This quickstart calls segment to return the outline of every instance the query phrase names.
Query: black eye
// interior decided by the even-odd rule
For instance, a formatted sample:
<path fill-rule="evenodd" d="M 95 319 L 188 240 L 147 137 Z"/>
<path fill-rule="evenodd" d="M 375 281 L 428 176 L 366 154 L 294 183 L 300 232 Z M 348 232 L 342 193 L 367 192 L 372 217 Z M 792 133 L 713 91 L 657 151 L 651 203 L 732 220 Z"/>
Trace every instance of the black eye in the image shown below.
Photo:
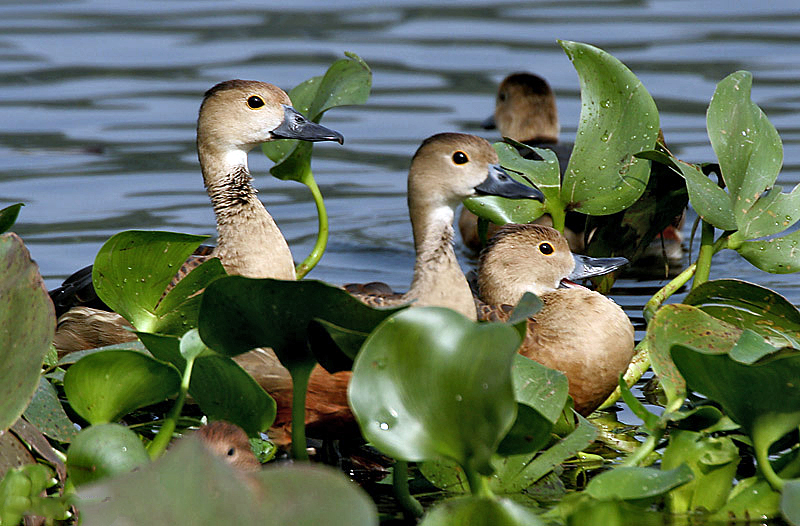
<path fill-rule="evenodd" d="M 453 154 L 452 159 L 455 164 L 464 164 L 468 162 L 469 160 L 466 154 L 462 151 L 458 151 Z"/>
<path fill-rule="evenodd" d="M 248 98 L 247 101 L 248 106 L 252 109 L 256 109 L 261 107 L 265 105 L 265 104 L 262 98 L 258 96 L 254 95 Z"/>
<path fill-rule="evenodd" d="M 539 249 L 541 253 L 545 255 L 549 255 L 553 253 L 554 252 L 554 248 L 553 247 L 550 243 L 546 242 L 543 242 L 539 244 Z"/>
<path fill-rule="evenodd" d="M 227 456 L 234 456 L 236 452 L 235 448 L 231 447 L 227 452 Z"/>
<path fill-rule="evenodd" d="M 503 102 L 505 101 L 507 97 L 505 92 L 500 92 L 497 97 L 499 102 Z"/>

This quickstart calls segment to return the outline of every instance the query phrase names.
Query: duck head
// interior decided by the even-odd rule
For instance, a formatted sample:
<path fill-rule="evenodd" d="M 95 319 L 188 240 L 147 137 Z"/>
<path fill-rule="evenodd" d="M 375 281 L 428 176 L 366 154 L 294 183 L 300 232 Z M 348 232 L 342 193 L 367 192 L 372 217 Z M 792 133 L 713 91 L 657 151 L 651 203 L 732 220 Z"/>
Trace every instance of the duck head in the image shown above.
<path fill-rule="evenodd" d="M 498 89 L 494 114 L 483 123 L 484 128 L 489 129 L 497 128 L 503 137 L 508 137 L 518 141 L 557 142 L 560 131 L 555 95 L 546 81 L 535 74 L 522 72 L 509 75 L 501 83 Z"/>
<path fill-rule="evenodd" d="M 489 241 L 480 258 L 478 283 L 482 299 L 490 304 L 516 304 L 525 292 L 531 292 L 539 296 L 565 286 L 579 287 L 574 281 L 611 272 L 629 263 L 625 258 L 595 258 L 573 254 L 561 233 L 550 227 L 532 224 L 525 225 L 509 224 L 501 228 Z"/>

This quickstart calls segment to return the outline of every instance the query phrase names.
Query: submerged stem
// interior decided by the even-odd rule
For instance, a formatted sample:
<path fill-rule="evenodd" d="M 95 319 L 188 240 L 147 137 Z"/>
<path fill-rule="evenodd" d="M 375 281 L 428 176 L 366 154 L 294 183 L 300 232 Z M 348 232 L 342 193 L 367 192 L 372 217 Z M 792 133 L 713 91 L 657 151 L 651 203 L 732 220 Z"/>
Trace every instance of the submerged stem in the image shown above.
<path fill-rule="evenodd" d="M 297 279 L 302 279 L 314 268 L 321 258 L 326 248 L 329 234 L 328 216 L 320 190 L 313 177 L 310 168 L 301 180 L 311 191 L 317 209 L 318 217 L 318 233 L 314 248 L 305 260 L 296 267 L 296 275 Z"/>
<path fill-rule="evenodd" d="M 157 458 L 165 452 L 175 430 L 187 396 L 194 362 L 194 356 L 186 359 L 186 365 L 184 371 L 178 396 L 162 424 L 158 432 L 148 447 L 148 452 L 151 459 Z"/>
<path fill-rule="evenodd" d="M 409 489 L 408 480 L 408 462 L 397 460 L 394 466 L 392 483 L 395 496 L 403 511 L 404 516 L 410 521 L 422 517 L 424 510 L 419 501 L 412 496 Z"/>
<path fill-rule="evenodd" d="M 292 454 L 294 459 L 308 461 L 309 457 L 306 447 L 305 422 L 305 406 L 306 394 L 310 376 L 313 367 L 302 366 L 290 369 L 293 383 L 292 414 Z"/>

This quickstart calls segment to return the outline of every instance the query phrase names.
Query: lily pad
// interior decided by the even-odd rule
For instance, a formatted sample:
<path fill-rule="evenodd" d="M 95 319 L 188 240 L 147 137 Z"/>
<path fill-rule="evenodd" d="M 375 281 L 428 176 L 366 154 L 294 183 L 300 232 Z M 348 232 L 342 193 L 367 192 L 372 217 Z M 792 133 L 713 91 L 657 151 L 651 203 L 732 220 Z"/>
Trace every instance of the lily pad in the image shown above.
<path fill-rule="evenodd" d="M 15 233 L 0 234 L 0 266 L 3 270 L 0 274 L 0 433 L 6 429 L 18 419 L 31 399 L 37 387 L 42 363 L 53 339 L 55 324 L 54 308 L 37 267 L 22 241 Z"/>
<path fill-rule="evenodd" d="M 490 474 L 493 470 L 489 461 L 501 439 L 512 426 L 516 413 L 511 368 L 521 338 L 513 327 L 503 324 L 480 324 L 446 308 L 418 307 L 395 314 L 380 325 L 370 336 L 356 359 L 348 392 L 351 406 L 366 439 L 390 456 L 407 461 L 447 458 L 454 460 L 467 470 Z"/>
<path fill-rule="evenodd" d="M 86 356 L 70 367 L 64 377 L 64 390 L 73 410 L 86 420 L 93 424 L 111 423 L 136 409 L 159 402 L 177 394 L 181 380 L 180 375 L 175 368 L 139 352 L 119 350 L 120 351 L 106 351 Z"/>

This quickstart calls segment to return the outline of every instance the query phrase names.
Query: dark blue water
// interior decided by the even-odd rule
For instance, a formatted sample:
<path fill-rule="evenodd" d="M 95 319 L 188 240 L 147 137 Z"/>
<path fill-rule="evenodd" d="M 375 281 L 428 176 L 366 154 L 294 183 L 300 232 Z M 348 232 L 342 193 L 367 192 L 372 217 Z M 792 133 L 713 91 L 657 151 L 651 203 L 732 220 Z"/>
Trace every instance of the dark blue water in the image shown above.
<path fill-rule="evenodd" d="M 563 141 L 573 140 L 580 110 L 578 77 L 555 39 L 577 40 L 600 46 L 629 65 L 657 101 L 666 138 L 674 153 L 693 162 L 714 159 L 705 131 L 705 109 L 719 79 L 740 68 L 754 72 L 753 99 L 764 109 L 783 137 L 786 160 L 780 183 L 789 188 L 800 182 L 800 7 L 795 0 L 750 3 L 715 1 L 570 1 L 530 2 L 444 1 L 440 2 L 341 0 L 334 3 L 249 1 L 89 1 L 53 2 L 34 0 L 0 3 L 0 205 L 25 202 L 16 230 L 23 236 L 50 287 L 90 261 L 106 238 L 123 229 L 142 228 L 214 234 L 213 214 L 202 186 L 194 146 L 195 117 L 203 91 L 220 80 L 237 77 L 269 81 L 287 89 L 323 71 L 346 50 L 356 52 L 374 68 L 373 94 L 366 106 L 332 110 L 323 121 L 346 135 L 345 147 L 328 144 L 315 146 L 314 170 L 330 211 L 331 234 L 328 252 L 310 276 L 335 283 L 380 280 L 404 290 L 411 278 L 413 250 L 405 200 L 405 178 L 410 157 L 422 139 L 440 131 L 463 131 L 498 139 L 478 126 L 491 112 L 496 84 L 508 73 L 525 69 L 547 77 L 558 95 Z M 256 152 L 249 162 L 262 198 L 289 240 L 297 260 L 304 258 L 314 244 L 316 212 L 304 187 L 270 178 L 268 161 Z M 740 277 L 773 288 L 800 304 L 800 279 L 795 275 L 774 276 L 758 271 L 731 252 L 719 255 L 711 277 Z M 635 317 L 646 298 L 637 287 L 657 287 L 663 282 L 622 280 L 616 299 Z M 465 269 L 473 263 L 464 255 Z"/>

